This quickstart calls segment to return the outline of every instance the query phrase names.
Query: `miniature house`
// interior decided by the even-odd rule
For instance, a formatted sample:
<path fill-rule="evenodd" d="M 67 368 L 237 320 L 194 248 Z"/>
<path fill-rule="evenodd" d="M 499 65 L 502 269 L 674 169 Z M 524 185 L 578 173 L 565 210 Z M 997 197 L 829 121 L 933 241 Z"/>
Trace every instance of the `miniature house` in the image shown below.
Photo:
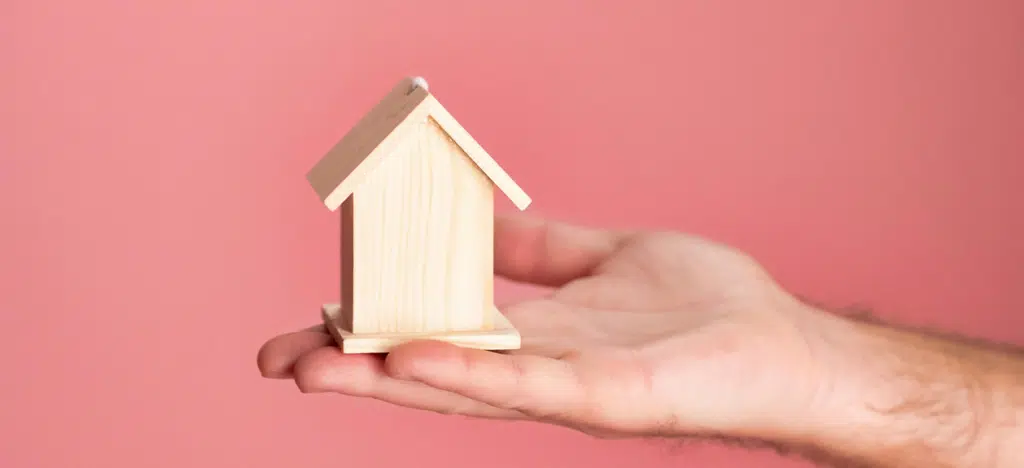
<path fill-rule="evenodd" d="M 307 174 L 308 181 L 331 212 L 341 208 L 341 303 L 323 306 L 323 320 L 345 353 L 383 352 L 410 339 L 434 339 L 480 349 L 514 349 L 520 346 L 520 335 L 493 305 L 493 234 L 494 192 L 496 187 L 522 211 L 532 200 L 430 93 L 425 83 L 419 79 L 403 79 L 331 149 Z"/>

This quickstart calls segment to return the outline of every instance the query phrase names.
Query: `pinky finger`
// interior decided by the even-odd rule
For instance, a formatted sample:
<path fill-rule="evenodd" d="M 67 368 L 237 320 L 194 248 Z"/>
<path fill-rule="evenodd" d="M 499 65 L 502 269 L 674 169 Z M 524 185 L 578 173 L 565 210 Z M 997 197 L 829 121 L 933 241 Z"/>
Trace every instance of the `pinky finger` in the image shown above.
<path fill-rule="evenodd" d="M 579 418 L 586 403 L 585 394 L 569 363 L 546 357 L 521 354 L 504 354 L 465 348 L 438 342 L 415 342 L 394 349 L 388 357 L 386 364 L 387 372 L 398 378 L 423 383 L 437 389 L 464 396 L 490 406 L 520 413 L 529 417 L 557 422 L 570 422 Z"/>
<path fill-rule="evenodd" d="M 301 357 L 295 366 L 295 381 L 301 390 L 308 393 L 330 392 L 373 399 L 400 406 L 444 414 L 493 419 L 523 419 L 523 415 L 517 412 L 491 406 L 464 396 L 435 388 L 419 382 L 400 380 L 389 376 L 384 372 L 384 357 L 376 355 L 345 355 L 332 347 L 323 347 Z"/>

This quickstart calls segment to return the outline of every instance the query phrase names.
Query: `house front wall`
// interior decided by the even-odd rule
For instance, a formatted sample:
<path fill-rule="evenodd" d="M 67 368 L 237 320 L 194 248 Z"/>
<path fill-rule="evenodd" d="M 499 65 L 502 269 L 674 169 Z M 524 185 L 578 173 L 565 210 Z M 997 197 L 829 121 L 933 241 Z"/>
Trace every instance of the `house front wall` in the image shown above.
<path fill-rule="evenodd" d="M 493 184 L 432 120 L 428 119 L 409 130 L 405 143 L 382 160 L 343 207 L 343 235 L 348 234 L 349 240 L 343 239 L 343 291 L 345 307 L 351 312 L 349 327 L 355 333 L 381 333 L 477 330 L 490 328 L 490 309 L 493 305 Z"/>

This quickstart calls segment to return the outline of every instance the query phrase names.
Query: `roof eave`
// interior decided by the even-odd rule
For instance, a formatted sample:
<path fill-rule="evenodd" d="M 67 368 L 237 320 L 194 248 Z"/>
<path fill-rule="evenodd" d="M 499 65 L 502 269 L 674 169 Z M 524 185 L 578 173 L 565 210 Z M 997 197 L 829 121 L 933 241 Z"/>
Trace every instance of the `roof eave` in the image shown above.
<path fill-rule="evenodd" d="M 428 117 L 432 118 L 465 153 L 474 163 L 505 195 L 519 210 L 525 210 L 531 203 L 531 199 L 522 189 L 428 90 L 413 78 L 404 78 L 335 145 L 318 162 L 305 176 L 320 199 L 329 210 L 334 211 L 351 196 L 365 178 L 378 166 L 382 157 L 393 151 L 401 142 L 410 123 L 423 121 Z"/>
<path fill-rule="evenodd" d="M 426 99 L 429 103 L 429 115 L 469 157 L 476 165 L 505 195 L 519 210 L 524 210 L 531 204 L 532 200 L 501 166 L 487 152 L 471 135 L 447 110 L 439 101 L 431 96 Z"/>
<path fill-rule="evenodd" d="M 362 181 L 376 166 L 382 155 L 391 151 L 401 140 L 404 128 L 411 121 L 415 121 L 425 116 L 431 106 L 430 93 L 424 88 L 414 86 L 414 79 L 406 78 L 400 82 L 336 144 L 328 151 L 305 176 L 323 203 L 332 211 L 336 210 L 353 192 Z"/>

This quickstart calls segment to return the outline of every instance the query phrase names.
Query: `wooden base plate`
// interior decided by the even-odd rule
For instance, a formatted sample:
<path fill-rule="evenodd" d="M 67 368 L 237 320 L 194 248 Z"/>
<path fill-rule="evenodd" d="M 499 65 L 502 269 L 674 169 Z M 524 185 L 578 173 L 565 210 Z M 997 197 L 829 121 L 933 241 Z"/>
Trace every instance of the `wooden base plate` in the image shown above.
<path fill-rule="evenodd" d="M 325 325 L 336 341 L 343 353 L 353 354 L 364 353 L 385 353 L 397 345 L 414 340 L 432 340 L 448 342 L 463 347 L 488 350 L 501 350 L 520 349 L 521 339 L 519 333 L 497 308 L 492 306 L 494 329 L 489 330 L 428 333 L 392 333 L 354 334 L 341 326 L 342 310 L 340 304 L 327 304 L 322 307 L 322 317 Z"/>

